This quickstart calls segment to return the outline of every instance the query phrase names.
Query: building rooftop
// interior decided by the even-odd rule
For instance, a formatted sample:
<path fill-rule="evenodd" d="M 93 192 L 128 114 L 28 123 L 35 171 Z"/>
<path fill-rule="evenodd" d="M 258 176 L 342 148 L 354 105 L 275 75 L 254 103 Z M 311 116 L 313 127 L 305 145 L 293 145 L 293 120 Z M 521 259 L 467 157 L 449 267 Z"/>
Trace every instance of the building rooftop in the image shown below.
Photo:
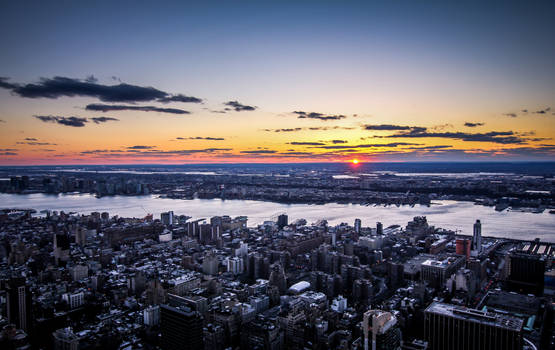
<path fill-rule="evenodd" d="M 427 313 L 432 313 L 467 320 L 473 322 L 497 327 L 519 332 L 522 329 L 524 321 L 522 319 L 506 315 L 493 312 L 482 311 L 454 305 L 437 302 L 433 302 L 425 311 Z"/>

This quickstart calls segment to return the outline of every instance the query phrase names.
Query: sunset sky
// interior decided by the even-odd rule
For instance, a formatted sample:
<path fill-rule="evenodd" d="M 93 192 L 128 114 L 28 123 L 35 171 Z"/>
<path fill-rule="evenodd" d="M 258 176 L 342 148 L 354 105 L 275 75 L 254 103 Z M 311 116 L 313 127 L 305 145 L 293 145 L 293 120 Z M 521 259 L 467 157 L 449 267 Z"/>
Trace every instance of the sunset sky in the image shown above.
<path fill-rule="evenodd" d="M 461 1 L 251 1 L 208 1 L 195 3 L 158 1 L 63 1 L 49 2 L 3 1 L 0 10 L 0 164 L 60 164 L 278 162 L 367 161 L 555 160 L 555 1 Z"/>

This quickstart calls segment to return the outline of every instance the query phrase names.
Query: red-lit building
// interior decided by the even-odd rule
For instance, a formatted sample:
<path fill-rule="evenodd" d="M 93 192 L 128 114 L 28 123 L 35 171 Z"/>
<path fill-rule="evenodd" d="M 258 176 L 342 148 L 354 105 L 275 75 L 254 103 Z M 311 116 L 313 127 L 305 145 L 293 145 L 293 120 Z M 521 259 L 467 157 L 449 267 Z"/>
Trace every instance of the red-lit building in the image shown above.
<path fill-rule="evenodd" d="M 460 238 L 456 240 L 456 254 L 461 255 L 465 255 L 468 259 L 470 256 L 471 247 L 471 243 L 469 239 Z"/>

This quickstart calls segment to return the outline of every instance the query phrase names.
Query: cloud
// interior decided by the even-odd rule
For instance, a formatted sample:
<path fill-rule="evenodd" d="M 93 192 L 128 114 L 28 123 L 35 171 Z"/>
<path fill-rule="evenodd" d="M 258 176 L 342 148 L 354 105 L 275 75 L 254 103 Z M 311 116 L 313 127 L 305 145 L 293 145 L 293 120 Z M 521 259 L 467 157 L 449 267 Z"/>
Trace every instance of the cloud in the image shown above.
<path fill-rule="evenodd" d="M 13 89 L 17 88 L 17 85 L 12 83 L 10 83 L 8 82 L 9 78 L 7 77 L 0 77 L 0 88 L 9 89 Z"/>
<path fill-rule="evenodd" d="M 202 137 L 199 136 L 195 137 L 177 137 L 176 140 L 200 140 L 217 141 L 221 141 L 225 140 L 225 138 L 215 137 Z"/>
<path fill-rule="evenodd" d="M 550 107 L 546 107 L 548 108 L 538 110 L 533 113 L 538 114 L 547 114 L 550 110 L 551 112 L 551 108 Z"/>
<path fill-rule="evenodd" d="M 155 112 L 167 113 L 174 114 L 190 114 L 190 112 L 185 110 L 173 108 L 161 108 L 153 106 L 140 106 L 118 105 L 94 104 L 90 104 L 86 106 L 86 110 L 99 111 L 103 112 L 114 111 L 130 110 L 134 111 Z"/>
<path fill-rule="evenodd" d="M 321 146 L 325 145 L 324 143 L 320 142 L 290 142 L 287 144 L 294 145 L 304 145 L 317 146 Z"/>
<path fill-rule="evenodd" d="M 67 126 L 76 127 L 84 127 L 87 122 L 88 122 L 87 118 L 77 117 L 73 116 L 69 117 L 53 116 L 45 116 L 35 115 L 34 117 L 44 122 L 51 122 L 56 123 Z"/>
<path fill-rule="evenodd" d="M 429 132 L 424 128 L 417 127 L 410 130 L 411 131 L 400 132 L 396 134 L 385 136 L 388 138 L 439 138 L 456 139 L 464 141 L 483 142 L 489 142 L 503 144 L 519 144 L 526 143 L 527 140 L 512 131 L 503 131 L 501 132 L 495 131 L 484 133 L 447 132 Z"/>
<path fill-rule="evenodd" d="M 434 145 L 432 146 L 413 147 L 402 148 L 405 150 L 425 150 L 429 151 L 438 150 L 454 147 L 451 145 Z"/>
<path fill-rule="evenodd" d="M 9 151 L 5 151 L 7 152 L 0 152 L 0 155 L 3 156 L 14 156 L 18 155 L 18 153 Z"/>
<path fill-rule="evenodd" d="M 313 112 L 295 111 L 291 113 L 297 114 L 299 119 L 317 119 L 325 121 L 332 120 L 338 120 L 346 118 L 346 116 L 344 115 L 325 115 L 321 113 Z"/>
<path fill-rule="evenodd" d="M 241 111 L 253 111 L 258 107 L 246 105 L 242 104 L 237 101 L 229 101 L 224 103 L 224 105 L 231 107 L 234 110 L 238 112 Z M 226 110 L 230 110 L 228 109 L 226 108 Z"/>
<path fill-rule="evenodd" d="M 137 146 L 131 146 L 124 150 L 89 150 L 80 152 L 81 155 L 94 155 L 100 158 L 135 158 L 139 157 L 148 158 L 164 157 L 187 156 L 197 154 L 213 154 L 233 150 L 230 148 L 216 148 L 194 149 L 172 150 L 167 150 L 167 151 L 155 149 L 150 146 L 143 146 L 139 145 Z M 150 147 L 148 148 L 139 148 L 141 147 Z"/>
<path fill-rule="evenodd" d="M 475 122 L 466 122 L 465 121 L 464 126 L 474 128 L 472 127 L 477 127 L 485 125 L 485 123 L 479 122 L 473 123 Z"/>
<path fill-rule="evenodd" d="M 7 121 L 5 121 L 1 119 L 0 118 L 0 123 L 5 123 Z"/>
<path fill-rule="evenodd" d="M 94 75 L 90 75 L 83 80 L 79 79 L 56 76 L 52 78 L 41 78 L 38 83 L 21 84 L 9 83 L 7 77 L 0 77 L 0 88 L 8 89 L 18 96 L 28 98 L 46 98 L 55 99 L 61 97 L 93 97 L 105 102 L 124 102 L 131 103 L 135 102 L 156 101 L 164 103 L 173 102 L 178 102 L 201 103 L 202 99 L 181 94 L 172 94 L 155 88 L 122 83 L 119 78 L 112 76 L 112 80 L 120 82 L 120 84 L 114 85 L 99 84 L 97 79 Z"/>
<path fill-rule="evenodd" d="M 247 150 L 245 151 L 240 151 L 240 153 L 247 154 L 274 154 L 278 152 L 274 150 Z"/>
<path fill-rule="evenodd" d="M 393 142 L 395 143 L 379 144 L 369 144 L 347 145 L 340 145 L 320 146 L 316 146 L 311 148 L 332 149 L 346 149 L 367 148 L 375 148 L 386 147 L 388 148 L 393 147 L 404 146 L 408 146 L 421 145 L 416 143 L 397 142 Z"/>
<path fill-rule="evenodd" d="M 13 93 L 21 97 L 32 98 L 46 98 L 55 99 L 59 97 L 73 97 L 77 96 L 88 97 L 94 97 L 106 102 L 127 102 L 150 101 L 162 98 L 167 97 L 168 93 L 151 87 L 146 87 L 122 83 L 117 85 L 107 85 L 99 84 L 89 79 L 82 80 L 57 76 L 52 78 L 41 78 L 38 83 L 21 84 L 2 84 L 0 87 L 11 89 Z"/>
<path fill-rule="evenodd" d="M 528 114 L 529 112 L 533 114 L 538 114 L 543 115 L 547 114 L 551 111 L 551 107 L 548 107 L 544 108 L 538 109 L 534 111 L 530 111 L 529 109 L 523 109 L 519 112 L 523 114 Z M 518 116 L 519 114 L 512 112 L 508 113 L 503 113 L 504 116 L 506 116 L 514 118 Z"/>
<path fill-rule="evenodd" d="M 263 131 L 270 132 L 289 132 L 308 131 L 317 131 L 338 130 L 350 130 L 354 129 L 354 127 L 332 126 L 327 126 L 325 127 L 299 127 L 293 128 L 271 129 L 262 129 Z"/>
<path fill-rule="evenodd" d="M 85 82 L 92 83 L 97 83 L 98 81 L 98 79 L 91 74 L 92 75 L 87 76 L 87 78 L 85 78 Z"/>
<path fill-rule="evenodd" d="M 82 117 L 72 116 L 68 117 L 47 115 L 48 116 L 35 115 L 34 117 L 44 122 L 50 122 L 59 124 L 67 126 L 78 127 L 84 127 L 87 122 L 88 124 L 89 119 Z M 115 118 L 109 117 L 101 116 L 99 117 L 94 117 L 90 118 L 95 124 L 99 124 L 104 123 L 110 121 L 118 121 L 120 120 Z M 30 139 L 26 139 L 27 141 L 31 141 Z"/>
<path fill-rule="evenodd" d="M 264 129 L 264 131 L 273 132 L 294 132 L 303 130 L 303 128 L 298 127 L 296 128 L 291 128 L 273 129 Z"/>
<path fill-rule="evenodd" d="M 176 94 L 178 95 L 165 96 L 167 97 L 159 98 L 156 100 L 159 102 L 166 103 L 173 102 L 194 103 L 201 103 L 204 101 L 201 99 L 196 97 L 183 95 L 184 94 Z"/>
<path fill-rule="evenodd" d="M 517 116 L 517 114 L 515 113 L 505 113 L 502 115 L 509 117 L 516 118 Z"/>
<path fill-rule="evenodd" d="M 398 125 L 382 124 L 380 125 L 364 125 L 364 129 L 367 130 L 384 130 L 388 131 L 405 130 L 410 130 L 416 127 L 414 127 Z"/>
<path fill-rule="evenodd" d="M 345 140 L 331 140 L 330 142 L 334 144 L 340 144 L 347 143 L 347 141 Z"/>
<path fill-rule="evenodd" d="M 25 138 L 24 141 L 20 141 L 15 143 L 18 144 L 23 144 L 27 145 L 36 146 L 56 145 L 58 144 L 46 142 L 38 142 L 40 141 L 36 138 Z"/>
<path fill-rule="evenodd" d="M 133 146 L 126 147 L 128 148 L 126 149 L 139 150 L 152 149 L 155 147 L 153 146 L 137 145 Z"/>
<path fill-rule="evenodd" d="M 119 121 L 119 119 L 111 117 L 108 117 L 103 116 L 99 117 L 92 117 L 91 119 L 94 123 L 98 124 L 110 121 Z"/>

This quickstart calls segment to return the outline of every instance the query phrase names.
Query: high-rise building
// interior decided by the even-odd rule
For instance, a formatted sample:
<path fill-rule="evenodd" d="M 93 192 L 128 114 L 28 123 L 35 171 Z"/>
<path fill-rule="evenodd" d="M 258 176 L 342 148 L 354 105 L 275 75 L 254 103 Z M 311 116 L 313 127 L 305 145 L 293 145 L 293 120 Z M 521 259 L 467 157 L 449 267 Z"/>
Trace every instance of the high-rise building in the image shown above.
<path fill-rule="evenodd" d="M 481 224 L 480 220 L 476 220 L 476 221 L 473 227 L 472 249 L 472 250 L 477 253 L 481 253 L 482 249 L 482 243 L 481 228 Z"/>
<path fill-rule="evenodd" d="M 456 254 L 461 255 L 465 255 L 467 259 L 470 258 L 471 248 L 471 244 L 470 240 L 462 238 L 458 238 L 456 241 Z"/>
<path fill-rule="evenodd" d="M 376 234 L 379 235 L 383 235 L 383 224 L 381 222 L 377 222 L 376 225 Z"/>
<path fill-rule="evenodd" d="M 272 285 L 276 286 L 281 294 L 284 294 L 287 290 L 287 282 L 285 273 L 283 268 L 280 263 L 276 263 L 271 266 L 271 271 L 269 279 L 269 284 Z"/>
<path fill-rule="evenodd" d="M 378 310 L 369 310 L 364 313 L 362 325 L 364 340 L 364 350 L 395 350 L 400 349 L 401 334 L 396 317 L 389 312 Z"/>
<path fill-rule="evenodd" d="M 244 262 L 242 258 L 240 257 L 228 257 L 226 260 L 227 270 L 235 275 L 242 274 L 244 271 Z"/>
<path fill-rule="evenodd" d="M 513 290 L 523 294 L 534 294 L 539 296 L 543 294 L 546 264 L 545 256 L 536 253 L 524 251 L 513 251 L 509 256 L 510 262 L 508 281 L 508 287 Z"/>
<path fill-rule="evenodd" d="M 60 234 L 55 234 L 54 237 L 53 247 L 54 249 L 54 257 L 57 265 L 61 265 L 65 266 L 65 265 L 69 259 L 70 240 L 68 235 L 64 233 Z"/>
<path fill-rule="evenodd" d="M 284 214 L 280 214 L 282 215 L 279 215 L 277 221 L 277 225 L 279 229 L 283 229 L 284 227 L 288 225 L 288 215 Z"/>
<path fill-rule="evenodd" d="M 211 275 L 217 275 L 218 271 L 219 263 L 218 257 L 216 255 L 213 251 L 209 251 L 204 257 L 204 259 L 202 265 L 202 269 L 204 274 Z"/>
<path fill-rule="evenodd" d="M 6 302 L 7 316 L 9 322 L 15 324 L 17 328 L 24 329 L 22 330 L 27 331 L 31 328 L 32 318 L 32 314 L 31 310 L 32 304 L 32 296 L 28 286 L 26 284 L 25 277 L 16 277 L 18 278 L 13 278 L 8 282 L 6 290 L 7 294 Z"/>
<path fill-rule="evenodd" d="M 198 313 L 185 306 L 175 307 L 163 304 L 160 307 L 161 348 L 167 350 L 181 349 L 185 350 L 192 349 L 203 349 L 203 327 L 202 316 Z"/>
<path fill-rule="evenodd" d="M 458 255 L 454 255 L 452 256 L 447 256 L 440 259 L 436 259 L 434 258 L 428 259 L 421 264 L 421 280 L 428 282 L 431 287 L 438 288 L 443 288 L 447 279 L 461 267 L 465 266 L 465 258 Z"/>
<path fill-rule="evenodd" d="M 174 223 L 174 213 L 173 211 L 170 211 L 166 212 L 162 212 L 161 215 L 161 221 L 164 225 L 169 226 L 173 225 Z"/>
<path fill-rule="evenodd" d="M 160 307 L 156 305 L 153 305 L 148 307 L 143 310 L 143 322 L 145 326 L 154 326 L 159 324 L 160 320 Z"/>
<path fill-rule="evenodd" d="M 358 218 L 356 218 L 354 222 L 354 231 L 358 234 L 360 233 L 361 229 L 361 220 Z"/>
<path fill-rule="evenodd" d="M 79 307 L 83 305 L 84 303 L 84 294 L 81 290 L 80 292 L 65 293 L 62 295 L 62 299 L 66 302 L 71 309 L 74 309 Z"/>
<path fill-rule="evenodd" d="M 441 350 L 445 349 L 460 350 L 486 349 L 491 350 L 521 350 L 523 345 L 522 331 L 523 327 L 523 320 L 506 314 L 482 311 L 454 305 L 437 302 L 433 302 L 424 312 L 424 336 L 429 345 L 429 350 Z"/>

